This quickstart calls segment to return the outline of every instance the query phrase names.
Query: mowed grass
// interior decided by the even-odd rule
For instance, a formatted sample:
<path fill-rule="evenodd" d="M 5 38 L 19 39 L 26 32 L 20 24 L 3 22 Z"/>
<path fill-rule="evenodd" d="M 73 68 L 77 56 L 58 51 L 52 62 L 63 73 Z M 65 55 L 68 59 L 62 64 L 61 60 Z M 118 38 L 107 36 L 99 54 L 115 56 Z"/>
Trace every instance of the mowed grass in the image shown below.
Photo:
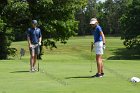
<path fill-rule="evenodd" d="M 90 78 L 90 76 L 94 75 L 96 72 L 96 67 L 95 56 L 94 51 L 91 55 L 90 48 L 90 43 L 93 39 L 93 37 L 91 36 L 86 36 L 84 37 L 74 37 L 70 39 L 66 45 L 61 44 L 57 43 L 58 48 L 56 49 L 51 50 L 47 49 L 44 49 L 44 54 L 42 57 L 43 60 L 40 60 L 40 72 L 30 73 L 29 70 L 29 53 L 26 41 L 18 42 L 14 42 L 11 47 L 15 47 L 19 50 L 18 51 L 16 56 L 10 60 L 0 60 L 0 93 L 139 93 L 140 89 L 140 84 L 138 83 L 132 83 L 130 82 L 130 78 L 134 76 L 139 77 L 140 77 L 140 60 L 132 60 L 123 59 L 123 56 L 122 56 L 117 59 L 113 59 L 113 57 L 119 55 L 116 55 L 116 51 L 121 48 L 122 50 L 124 47 L 119 37 L 108 37 L 106 38 L 107 44 L 105 45 L 107 45 L 104 56 L 103 55 L 105 67 L 105 76 L 102 78 Z M 24 57 L 23 56 L 21 61 L 19 58 L 19 52 L 20 48 L 22 48 L 26 49 L 26 53 Z M 92 61 L 93 63 L 93 71 L 92 73 L 88 72 L 90 71 L 90 65 Z M 123 60 L 119 60 L 122 58 Z"/>

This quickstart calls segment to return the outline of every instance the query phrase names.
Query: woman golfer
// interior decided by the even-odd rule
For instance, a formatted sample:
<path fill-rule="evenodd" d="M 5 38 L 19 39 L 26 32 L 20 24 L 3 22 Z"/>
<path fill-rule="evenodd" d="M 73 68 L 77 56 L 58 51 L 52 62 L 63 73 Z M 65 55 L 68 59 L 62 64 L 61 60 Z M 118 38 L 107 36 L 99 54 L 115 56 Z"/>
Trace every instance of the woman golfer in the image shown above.
<path fill-rule="evenodd" d="M 95 77 L 103 77 L 104 73 L 103 68 L 103 63 L 102 59 L 103 51 L 105 48 L 105 37 L 103 33 L 102 28 L 100 27 L 96 18 L 92 18 L 90 21 L 90 24 L 92 28 L 92 33 L 94 37 L 94 41 L 96 56 L 97 67 L 97 71 L 96 75 L 92 76 Z"/>
<path fill-rule="evenodd" d="M 40 51 L 39 52 L 39 47 L 41 44 L 42 38 L 41 31 L 37 26 L 37 20 L 32 20 L 32 27 L 30 28 L 28 28 L 27 33 L 27 37 L 30 53 L 30 71 L 32 72 L 36 71 L 35 65 L 36 63 L 37 55 L 38 55 Z"/>

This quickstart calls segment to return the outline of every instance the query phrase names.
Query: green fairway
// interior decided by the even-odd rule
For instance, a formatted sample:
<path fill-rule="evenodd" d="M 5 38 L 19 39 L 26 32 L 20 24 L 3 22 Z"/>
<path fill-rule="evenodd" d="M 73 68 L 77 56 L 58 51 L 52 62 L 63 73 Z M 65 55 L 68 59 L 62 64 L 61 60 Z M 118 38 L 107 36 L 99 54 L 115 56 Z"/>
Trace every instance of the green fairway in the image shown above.
<path fill-rule="evenodd" d="M 140 83 L 132 83 L 130 82 L 130 78 L 134 76 L 139 77 L 140 77 L 140 60 L 138 60 L 139 56 L 134 57 L 128 53 L 130 53 L 129 51 L 121 54 L 120 49 L 121 51 L 125 50 L 122 42 L 119 37 L 108 37 L 106 38 L 107 46 L 105 51 L 105 55 L 103 56 L 104 60 L 105 68 L 105 76 L 102 78 L 90 78 L 90 76 L 94 75 L 96 72 L 96 63 L 94 58 L 95 56 L 94 51 L 91 55 L 90 48 L 90 43 L 93 39 L 93 37 L 91 36 L 87 36 L 83 37 L 74 37 L 70 39 L 66 45 L 61 44 L 57 43 L 58 48 L 53 50 L 45 49 L 45 54 L 42 56 L 43 60 L 40 60 L 40 72 L 30 73 L 29 70 L 29 53 L 26 41 L 12 43 L 12 47 L 16 47 L 18 50 L 17 55 L 14 57 L 10 57 L 11 60 L 0 60 L 0 93 L 139 93 L 140 89 Z M 21 61 L 19 58 L 19 52 L 20 48 L 22 48 L 26 49 L 26 53 L 24 57 L 23 56 Z M 93 71 L 92 73 L 88 72 L 90 71 L 90 63 L 93 62 Z"/>

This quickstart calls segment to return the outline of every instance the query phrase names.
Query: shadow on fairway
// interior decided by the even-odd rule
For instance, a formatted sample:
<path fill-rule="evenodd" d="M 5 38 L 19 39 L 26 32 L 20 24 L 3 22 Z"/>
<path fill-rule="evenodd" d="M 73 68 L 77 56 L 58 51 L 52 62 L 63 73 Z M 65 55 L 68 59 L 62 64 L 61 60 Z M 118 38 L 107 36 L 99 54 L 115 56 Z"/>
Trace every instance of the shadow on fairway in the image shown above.
<path fill-rule="evenodd" d="M 12 71 L 14 72 L 9 72 L 12 73 L 27 73 L 31 71 Z"/>
<path fill-rule="evenodd" d="M 139 60 L 140 58 L 140 54 L 138 50 L 134 49 L 133 49 L 120 48 L 115 50 L 111 50 L 109 51 L 113 51 L 114 56 L 109 57 L 108 60 Z"/>
<path fill-rule="evenodd" d="M 78 76 L 76 77 L 68 77 L 64 78 L 66 79 L 78 78 L 76 79 L 80 78 L 95 78 L 95 76 Z"/>

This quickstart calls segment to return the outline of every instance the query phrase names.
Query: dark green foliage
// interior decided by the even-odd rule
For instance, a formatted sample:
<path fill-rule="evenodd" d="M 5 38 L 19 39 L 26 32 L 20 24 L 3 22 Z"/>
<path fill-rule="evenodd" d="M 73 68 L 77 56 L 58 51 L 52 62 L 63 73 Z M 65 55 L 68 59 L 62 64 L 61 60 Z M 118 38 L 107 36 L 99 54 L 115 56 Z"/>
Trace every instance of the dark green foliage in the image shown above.
<path fill-rule="evenodd" d="M 43 37 L 48 39 L 44 41 L 45 45 L 51 45 L 49 46 L 53 47 L 57 46 L 55 44 L 56 41 L 60 41 L 60 42 L 65 44 L 69 37 L 76 35 L 75 31 L 78 29 L 78 23 L 79 22 L 75 21 L 75 15 L 76 11 L 86 5 L 86 0 L 33 0 L 28 0 L 30 12 L 31 12 L 31 18 L 34 19 L 39 19 L 40 28 L 42 29 Z"/>
<path fill-rule="evenodd" d="M 26 31 L 26 30 L 30 25 L 30 21 L 33 19 L 35 19 L 39 21 L 39 27 L 41 28 L 43 35 L 43 37 L 49 39 L 49 38 L 53 38 L 56 41 L 61 41 L 62 43 L 66 43 L 66 39 L 67 41 L 69 37 L 75 35 L 75 33 L 74 31 L 78 29 L 77 27 L 78 22 L 75 21 L 75 19 L 74 15 L 76 11 L 86 4 L 86 0 L 26 0 L 17 1 L 19 0 L 13 0 L 9 2 L 9 3 L 4 9 L 4 13 L 6 21 L 9 25 L 13 27 L 15 31 L 20 31 L 22 33 Z M 21 34 L 19 32 L 17 33 Z"/>
<path fill-rule="evenodd" d="M 0 35 L 2 36 L 1 39 L 3 44 L 1 44 L 1 52 L 2 54 L 3 50 L 7 51 L 3 54 L 5 54 L 4 60 L 8 55 L 12 53 L 14 53 L 16 52 L 15 48 L 14 50 L 9 48 L 10 44 L 13 39 L 18 40 L 25 40 L 26 36 L 25 35 L 27 28 L 31 26 L 31 20 L 35 19 L 38 20 L 39 25 L 38 25 L 41 29 L 44 41 L 44 45 L 45 44 L 47 48 L 47 46 L 56 47 L 55 43 L 58 41 L 65 44 L 69 38 L 70 37 L 76 35 L 75 30 L 79 29 L 78 28 L 78 23 L 79 22 L 75 21 L 75 12 L 84 7 L 85 7 L 86 3 L 87 0 L 7 0 L 3 1 L 1 0 L 0 3 L 0 18 L 2 19 L 1 24 L 5 23 L 5 25 L 1 25 L 0 27 L 1 31 Z"/>
<path fill-rule="evenodd" d="M 7 55 L 8 51 L 7 48 L 8 50 L 7 42 L 4 29 L 5 25 L 6 24 L 2 22 L 4 21 L 0 19 L 0 59 L 4 59 L 8 57 L 7 56 L 6 53 Z"/>
<path fill-rule="evenodd" d="M 11 48 L 9 47 L 13 38 L 11 32 L 11 30 L 7 27 L 6 23 L 2 22 L 4 21 L 0 19 L 0 59 L 7 59 L 8 55 L 10 55 L 14 56 L 16 52 L 16 49 L 15 48 Z"/>
<path fill-rule="evenodd" d="M 124 13 L 126 12 L 127 8 L 127 7 L 130 3 L 132 0 L 106 0 L 106 2 L 102 4 L 102 9 L 104 10 L 100 11 L 100 12 L 98 16 L 101 21 L 101 25 L 103 25 L 104 30 L 106 34 L 119 34 L 121 33 L 120 28 L 121 26 L 119 20 Z"/>
<path fill-rule="evenodd" d="M 86 11 L 84 12 L 83 13 L 84 9 L 83 11 L 79 13 L 78 11 L 78 15 L 79 14 L 77 19 L 80 21 L 79 25 L 79 29 L 78 33 L 83 35 L 91 33 L 90 30 L 89 22 L 92 17 L 96 17 L 98 19 L 99 23 L 102 27 L 105 34 L 110 34 L 117 35 L 115 34 L 120 35 L 121 33 L 120 28 L 121 26 L 119 20 L 123 14 L 127 11 L 127 6 L 132 3 L 132 0 L 105 0 L 105 2 L 96 2 L 99 0 L 88 0 L 88 3 L 86 7 Z"/>
<path fill-rule="evenodd" d="M 123 15 L 121 19 L 122 31 L 122 39 L 126 40 L 124 41 L 124 45 L 128 48 L 131 48 L 140 50 L 139 46 L 140 48 L 140 2 L 139 0 L 135 0 L 131 3 L 133 4 L 128 7 L 128 11 Z"/>

